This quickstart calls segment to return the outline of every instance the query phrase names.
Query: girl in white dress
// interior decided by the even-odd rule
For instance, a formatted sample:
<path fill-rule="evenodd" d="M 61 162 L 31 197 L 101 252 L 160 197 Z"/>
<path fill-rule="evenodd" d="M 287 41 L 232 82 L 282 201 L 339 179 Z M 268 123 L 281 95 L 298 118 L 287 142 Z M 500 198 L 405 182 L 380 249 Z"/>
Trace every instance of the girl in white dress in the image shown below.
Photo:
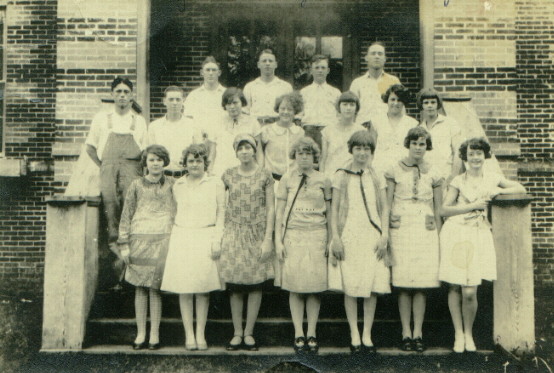
<path fill-rule="evenodd" d="M 505 179 L 501 174 L 487 174 L 482 171 L 486 159 L 491 157 L 490 146 L 484 138 L 474 138 L 464 142 L 460 147 L 459 155 L 466 165 L 466 172 L 455 177 L 450 184 L 441 209 L 441 215 L 448 217 L 440 233 L 441 256 L 440 260 L 439 279 L 450 284 L 448 303 L 455 331 L 454 352 L 477 351 L 472 334 L 472 329 L 477 310 L 477 288 L 483 279 L 491 281 L 496 279 L 496 260 L 494 244 L 489 222 L 487 220 L 487 210 L 489 201 L 498 194 L 507 194 L 526 193 L 522 184 Z"/>
<path fill-rule="evenodd" d="M 223 184 L 218 177 L 208 176 L 206 172 L 208 164 L 208 152 L 204 144 L 193 144 L 183 151 L 183 163 L 189 173 L 177 180 L 173 188 L 173 193 L 177 207 L 175 220 L 171 235 L 168 254 L 161 289 L 169 292 L 178 293 L 186 340 L 185 346 L 189 350 L 207 350 L 207 343 L 204 335 L 209 303 L 209 292 L 225 288 L 218 273 L 217 260 L 220 256 L 224 219 L 225 198 Z M 196 295 L 196 334 L 193 328 L 193 302 Z"/>
<path fill-rule="evenodd" d="M 333 198 L 331 220 L 331 249 L 334 259 L 329 266 L 329 289 L 344 291 L 345 310 L 350 328 L 352 353 L 358 353 L 364 350 L 372 353 L 376 351 L 371 338 L 371 332 L 377 300 L 377 294 L 390 293 L 390 277 L 387 247 L 389 231 L 389 207 L 387 202 L 384 184 L 371 167 L 372 156 L 375 149 L 375 139 L 366 129 L 353 133 L 348 142 L 348 149 L 352 156 L 352 162 L 336 172 L 332 185 L 333 191 Z M 364 316 L 364 325 L 361 339 L 358 328 L 357 309 L 357 298 L 363 298 Z"/>
<path fill-rule="evenodd" d="M 410 129 L 418 125 L 418 121 L 410 116 L 406 115 L 405 107 L 410 103 L 410 93 L 407 88 L 400 84 L 395 84 L 387 89 L 386 93 L 382 95 L 382 100 L 388 107 L 387 113 L 382 115 L 377 115 L 371 120 L 373 127 L 378 132 L 378 142 L 373 162 L 371 162 L 378 173 L 384 173 L 391 166 L 396 164 L 398 160 L 407 155 L 407 150 L 404 146 L 404 141 L 407 134 Z"/>
<path fill-rule="evenodd" d="M 346 143 L 353 133 L 365 129 L 362 125 L 355 122 L 357 114 L 360 109 L 360 102 L 357 96 L 352 92 L 348 91 L 341 94 L 337 102 L 336 107 L 338 115 L 338 119 L 336 123 L 325 127 L 322 131 L 322 141 L 321 158 L 319 164 L 321 172 L 325 173 L 327 177 L 332 178 L 337 169 L 341 168 L 351 161 L 351 154 L 348 153 L 348 149 Z M 372 131 L 377 142 L 377 135 L 375 131 Z"/>

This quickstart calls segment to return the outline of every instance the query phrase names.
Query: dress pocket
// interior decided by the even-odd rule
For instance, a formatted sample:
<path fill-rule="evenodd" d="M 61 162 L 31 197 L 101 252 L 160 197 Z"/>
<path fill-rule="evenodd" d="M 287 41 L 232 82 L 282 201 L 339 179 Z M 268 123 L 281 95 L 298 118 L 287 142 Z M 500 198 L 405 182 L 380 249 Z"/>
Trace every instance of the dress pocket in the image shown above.
<path fill-rule="evenodd" d="M 432 215 L 426 215 L 425 218 L 425 225 L 427 230 L 436 230 L 436 226 L 435 217 Z"/>
<path fill-rule="evenodd" d="M 391 229 L 396 229 L 400 228 L 401 222 L 401 216 L 399 215 L 390 214 L 390 221 L 389 225 Z"/>

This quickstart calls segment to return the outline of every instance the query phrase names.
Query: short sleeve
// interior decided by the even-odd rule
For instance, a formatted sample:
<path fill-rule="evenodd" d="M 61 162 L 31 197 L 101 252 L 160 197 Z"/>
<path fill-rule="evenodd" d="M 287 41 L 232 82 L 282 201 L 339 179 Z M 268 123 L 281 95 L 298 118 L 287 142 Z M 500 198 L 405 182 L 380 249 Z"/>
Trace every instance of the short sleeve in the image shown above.
<path fill-rule="evenodd" d="M 433 168 L 432 171 L 431 177 L 432 179 L 432 187 L 434 188 L 441 187 L 445 182 L 445 180 L 443 176 L 439 173 L 438 169 Z"/>
<path fill-rule="evenodd" d="M 449 186 L 451 186 L 459 190 L 461 189 L 462 179 L 462 175 L 458 175 L 454 177 L 450 183 Z"/>
<path fill-rule="evenodd" d="M 332 198 L 332 183 L 330 179 L 326 177 L 324 177 L 323 185 L 323 189 L 324 197 L 325 201 L 330 201 Z"/>
<path fill-rule="evenodd" d="M 341 189 L 341 186 L 343 178 L 346 176 L 344 172 L 345 171 L 337 171 L 332 177 L 331 182 L 332 180 L 332 188 L 339 190 Z"/>
<path fill-rule="evenodd" d="M 386 181 L 390 181 L 389 180 L 396 183 L 395 168 L 397 168 L 393 165 L 394 166 L 389 166 L 385 171 L 383 175 Z"/>
<path fill-rule="evenodd" d="M 251 124 L 250 125 L 251 129 L 250 131 L 252 136 L 255 137 L 259 136 L 261 133 L 262 128 L 258 121 L 255 119 L 249 116 Z"/>
<path fill-rule="evenodd" d="M 98 149 L 100 134 L 103 119 L 101 118 L 106 114 L 102 113 L 97 113 L 94 117 L 91 124 L 89 133 L 86 140 L 86 144 L 94 147 Z"/>
<path fill-rule="evenodd" d="M 270 125 L 265 125 L 267 126 L 262 127 L 260 132 L 262 145 L 263 144 L 267 144 L 269 141 L 269 131 Z"/>
<path fill-rule="evenodd" d="M 289 174 L 285 174 L 281 179 L 278 186 L 276 194 L 276 199 L 285 200 L 286 202 L 288 195 L 288 188 Z"/>

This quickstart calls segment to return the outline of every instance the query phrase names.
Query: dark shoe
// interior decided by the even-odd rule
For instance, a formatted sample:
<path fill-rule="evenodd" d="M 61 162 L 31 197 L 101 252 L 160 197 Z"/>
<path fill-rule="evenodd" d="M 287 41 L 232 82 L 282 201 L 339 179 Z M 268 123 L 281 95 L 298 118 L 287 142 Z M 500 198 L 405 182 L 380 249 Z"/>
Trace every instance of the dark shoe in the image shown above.
<path fill-rule="evenodd" d="M 243 341 L 243 345 L 245 350 L 250 351 L 258 351 L 258 346 L 255 340 L 254 340 L 254 344 L 247 344 L 247 343 Z M 253 336 L 249 336 L 253 339 L 254 339 Z M 244 338 L 249 337 L 247 336 L 245 336 Z"/>
<path fill-rule="evenodd" d="M 160 347 L 160 343 L 155 343 L 153 344 L 149 343 L 148 346 L 148 350 L 158 350 Z"/>
<path fill-rule="evenodd" d="M 145 348 L 146 346 L 146 342 L 141 342 L 143 343 L 133 343 L 132 346 L 133 350 L 141 350 Z"/>
<path fill-rule="evenodd" d="M 351 343 L 350 347 L 351 353 L 354 355 L 360 354 L 362 351 L 362 345 L 352 345 Z"/>
<path fill-rule="evenodd" d="M 231 341 L 226 345 L 226 350 L 229 351 L 235 351 L 239 350 L 242 346 L 243 342 L 242 336 L 236 335 L 232 338 L 238 337 L 240 338 L 240 342 L 237 344 L 232 344 Z"/>
<path fill-rule="evenodd" d="M 308 337 L 306 346 L 309 353 L 316 354 L 318 353 L 319 345 L 317 340 L 316 337 L 310 336 L 312 337 Z"/>
<path fill-rule="evenodd" d="M 426 346 L 421 337 L 420 337 L 413 339 L 413 347 L 415 351 L 420 353 L 425 351 L 427 347 Z"/>
<path fill-rule="evenodd" d="M 306 339 L 304 336 L 300 336 L 300 337 L 295 338 L 293 345 L 293 346 L 295 353 L 302 353 L 306 347 Z"/>
<path fill-rule="evenodd" d="M 377 354 L 377 350 L 375 346 L 367 346 L 363 344 L 362 345 L 362 349 L 365 354 L 373 355 Z"/>
<path fill-rule="evenodd" d="M 413 341 L 411 338 L 407 337 L 405 338 L 403 338 L 400 345 L 400 349 L 404 351 L 414 351 Z"/>

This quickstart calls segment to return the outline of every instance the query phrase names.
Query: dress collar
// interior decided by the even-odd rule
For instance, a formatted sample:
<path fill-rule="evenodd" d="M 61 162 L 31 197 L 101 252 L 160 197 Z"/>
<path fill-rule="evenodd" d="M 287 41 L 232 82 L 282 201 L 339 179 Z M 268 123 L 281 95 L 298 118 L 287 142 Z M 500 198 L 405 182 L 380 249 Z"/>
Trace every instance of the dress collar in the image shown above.
<path fill-rule="evenodd" d="M 278 122 L 276 122 L 272 124 L 271 123 L 272 129 L 276 134 L 280 136 L 285 135 L 288 130 L 292 134 L 297 134 L 301 131 L 300 127 L 294 124 L 291 126 L 287 128 L 278 125 Z"/>

